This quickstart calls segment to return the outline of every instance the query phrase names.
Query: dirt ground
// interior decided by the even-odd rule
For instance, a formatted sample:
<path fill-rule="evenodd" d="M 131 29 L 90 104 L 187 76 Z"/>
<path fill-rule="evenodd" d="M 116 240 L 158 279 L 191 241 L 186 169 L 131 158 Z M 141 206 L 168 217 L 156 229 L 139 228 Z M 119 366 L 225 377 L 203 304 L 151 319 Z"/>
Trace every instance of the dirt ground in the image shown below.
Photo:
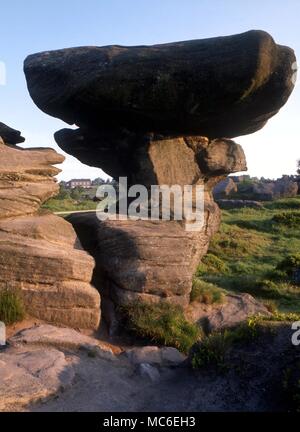
<path fill-rule="evenodd" d="M 291 345 L 291 332 L 290 324 L 278 326 L 275 332 L 267 333 L 258 340 L 235 349 L 229 356 L 230 368 L 225 372 L 221 373 L 213 369 L 207 369 L 197 372 L 187 365 L 171 368 L 160 369 L 160 380 L 154 383 L 138 374 L 136 368 L 120 358 L 116 361 L 105 360 L 91 357 L 84 353 L 79 354 L 67 353 L 68 360 L 74 363 L 76 373 L 74 383 L 70 388 L 44 403 L 38 403 L 28 407 L 28 411 L 36 412 L 43 411 L 67 411 L 71 412 L 84 411 L 110 412 L 115 411 L 161 412 L 168 411 L 198 412 L 213 411 L 285 411 L 290 409 L 283 395 L 282 386 L 284 371 L 300 359 L 300 348 Z"/>

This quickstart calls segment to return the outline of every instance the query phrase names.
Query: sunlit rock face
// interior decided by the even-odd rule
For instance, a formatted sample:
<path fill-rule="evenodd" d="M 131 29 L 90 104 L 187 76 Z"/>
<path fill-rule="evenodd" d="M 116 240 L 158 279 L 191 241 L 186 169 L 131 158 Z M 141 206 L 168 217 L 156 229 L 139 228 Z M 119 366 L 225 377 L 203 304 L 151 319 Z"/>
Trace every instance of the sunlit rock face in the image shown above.
<path fill-rule="evenodd" d="M 93 282 L 102 294 L 104 316 L 113 327 L 116 322 L 115 306 L 139 299 L 146 301 L 171 301 L 186 307 L 189 302 L 193 274 L 198 263 L 207 250 L 210 238 L 219 226 L 220 214 L 211 192 L 215 185 L 229 174 L 247 169 L 243 150 L 232 138 L 257 131 L 285 104 L 292 90 L 295 57 L 292 49 L 276 44 L 268 33 L 261 31 L 250 31 L 239 35 L 150 46 L 127 47 L 117 46 L 73 48 L 34 54 L 25 59 L 24 69 L 30 94 L 39 108 L 48 114 L 78 126 L 78 129 L 62 129 L 55 134 L 56 141 L 61 148 L 87 165 L 101 168 L 114 178 L 126 176 L 129 185 L 142 184 L 149 190 L 152 185 L 202 185 L 204 189 L 204 224 L 201 230 L 193 233 L 185 231 L 185 221 L 100 221 L 92 214 L 73 215 L 69 218 L 86 249 L 95 257 L 96 265 Z"/>
<path fill-rule="evenodd" d="M 61 163 L 65 158 L 51 149 L 43 148 L 24 149 L 4 142 L 0 136 L 0 289 L 19 290 L 22 295 L 27 313 L 34 317 L 54 323 L 86 328 L 97 328 L 100 317 L 100 300 L 98 291 L 90 285 L 94 267 L 94 260 L 83 250 L 71 224 L 59 217 L 39 209 L 43 202 L 56 195 L 59 189 L 54 177 L 61 170 L 51 165 Z"/>

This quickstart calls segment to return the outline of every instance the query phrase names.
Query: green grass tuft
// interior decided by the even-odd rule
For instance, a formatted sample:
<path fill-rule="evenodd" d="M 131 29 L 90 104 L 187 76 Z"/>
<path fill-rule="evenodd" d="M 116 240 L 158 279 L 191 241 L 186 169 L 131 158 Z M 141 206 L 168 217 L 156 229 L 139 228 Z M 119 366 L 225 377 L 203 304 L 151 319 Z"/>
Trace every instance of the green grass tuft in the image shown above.
<path fill-rule="evenodd" d="M 98 203 L 91 200 L 79 201 L 71 198 L 61 199 L 55 198 L 51 198 L 41 207 L 52 212 L 66 212 L 70 211 L 91 210 L 96 210 L 97 205 Z"/>
<path fill-rule="evenodd" d="M 194 369 L 198 369 L 211 366 L 215 367 L 219 370 L 226 370 L 228 367 L 227 360 L 227 356 L 232 347 L 238 343 L 243 343 L 251 341 L 257 338 L 261 334 L 259 325 L 262 317 L 256 316 L 248 319 L 247 321 L 232 329 L 227 329 L 223 331 L 211 333 L 202 339 L 193 350 L 191 362 Z"/>
<path fill-rule="evenodd" d="M 196 301 L 207 304 L 222 303 L 224 299 L 224 294 L 222 289 L 215 285 L 198 278 L 194 278 L 193 282 L 192 289 L 190 296 L 190 301 L 192 302 Z"/>
<path fill-rule="evenodd" d="M 300 212 L 282 212 L 277 214 L 276 214 L 272 217 L 272 221 L 278 224 L 284 225 L 290 228 L 296 227 L 295 228 L 300 226 Z"/>
<path fill-rule="evenodd" d="M 221 261 L 222 265 L 208 265 L 204 263 L 199 266 L 197 275 L 203 280 L 213 284 L 228 292 L 247 292 L 260 300 L 267 301 L 275 301 L 278 308 L 281 312 L 291 312 L 300 313 L 300 289 L 293 272 L 299 268 L 298 261 L 294 261 L 300 249 L 300 223 L 288 222 L 297 219 L 300 212 L 295 211 L 300 207 L 300 197 L 266 203 L 265 208 L 259 209 L 253 209 L 247 208 L 222 211 L 222 223 L 219 231 L 213 238 L 210 244 L 208 262 L 212 256 L 215 263 Z M 274 219 L 283 214 L 288 214 L 283 217 L 282 223 L 277 223 Z M 285 212 L 280 212 L 281 208 Z M 288 257 L 292 257 L 293 262 Z"/>
<path fill-rule="evenodd" d="M 222 259 L 212 253 L 209 253 L 203 257 L 202 261 L 199 265 L 196 272 L 196 276 L 200 276 L 208 272 L 213 273 L 226 273 L 228 270 L 227 266 Z"/>
<path fill-rule="evenodd" d="M 15 291 L 10 290 L 6 288 L 0 292 L 0 321 L 4 322 L 7 326 L 23 320 L 25 316 L 25 312 L 22 299 L 19 293 Z"/>
<path fill-rule="evenodd" d="M 181 307 L 167 303 L 159 303 L 151 304 L 139 302 L 134 302 L 120 308 L 121 312 L 124 318 L 124 325 L 126 330 L 138 337 L 163 345 L 172 346 L 183 352 L 187 353 L 189 350 L 202 335 L 201 331 L 197 325 L 189 323 L 185 318 Z"/>

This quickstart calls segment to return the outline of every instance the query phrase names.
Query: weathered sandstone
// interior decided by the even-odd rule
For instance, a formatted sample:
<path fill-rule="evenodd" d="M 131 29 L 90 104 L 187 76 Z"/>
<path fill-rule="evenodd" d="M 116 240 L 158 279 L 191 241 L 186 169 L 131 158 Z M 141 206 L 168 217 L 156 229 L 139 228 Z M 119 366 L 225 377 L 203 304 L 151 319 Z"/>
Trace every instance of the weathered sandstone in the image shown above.
<path fill-rule="evenodd" d="M 203 135 L 211 138 L 234 137 L 255 132 L 285 104 L 293 88 L 291 77 L 294 72 L 292 65 L 296 59 L 291 48 L 277 45 L 268 33 L 261 31 L 250 31 L 238 35 L 149 46 L 126 47 L 117 45 L 102 47 L 80 47 L 40 53 L 29 56 L 25 62 L 24 68 L 30 94 L 40 109 L 71 124 L 75 123 L 85 129 L 110 127 L 114 130 L 118 127 L 141 132 L 157 132 L 167 135 Z"/>
<path fill-rule="evenodd" d="M 21 143 L 25 141 L 25 138 L 21 136 L 21 132 L 14 129 L 10 127 L 5 124 L 0 122 L 0 135 L 4 141 L 5 142 L 9 144 L 16 144 Z"/>
<path fill-rule="evenodd" d="M 94 260 L 83 250 L 77 237 L 71 225 L 63 219 L 48 213 L 39 211 L 41 204 L 58 192 L 58 186 L 53 177 L 61 171 L 51 165 L 63 162 L 64 158 L 51 149 L 23 149 L 7 144 L 0 138 L 0 289 L 20 290 L 25 304 L 27 313 L 35 317 L 54 323 L 78 327 L 97 328 L 100 316 L 100 301 L 98 292 L 90 284 L 92 277 L 94 265 Z"/>
<path fill-rule="evenodd" d="M 117 306 L 135 300 L 176 302 L 187 308 L 191 288 L 192 276 L 199 261 L 206 252 L 211 237 L 219 225 L 219 210 L 212 197 L 212 188 L 230 173 L 247 170 L 243 149 L 230 138 L 257 131 L 285 104 L 293 88 L 293 64 L 296 58 L 290 48 L 277 45 L 269 34 L 261 31 L 250 31 L 240 35 L 151 46 L 129 47 L 114 46 L 73 48 L 34 54 L 25 59 L 24 69 L 30 94 L 38 107 L 48 114 L 78 126 L 78 130 L 64 129 L 55 134 L 56 141 L 62 149 L 86 164 L 99 167 L 116 179 L 122 176 L 127 177 L 129 185 L 142 184 L 149 190 L 152 185 L 192 185 L 194 193 L 197 185 L 204 186 L 204 225 L 200 231 L 186 232 L 186 221 L 160 220 L 99 221 L 94 214 L 73 215 L 69 218 L 85 248 L 96 260 L 93 282 L 102 294 L 103 314 L 113 329 L 117 326 Z"/>

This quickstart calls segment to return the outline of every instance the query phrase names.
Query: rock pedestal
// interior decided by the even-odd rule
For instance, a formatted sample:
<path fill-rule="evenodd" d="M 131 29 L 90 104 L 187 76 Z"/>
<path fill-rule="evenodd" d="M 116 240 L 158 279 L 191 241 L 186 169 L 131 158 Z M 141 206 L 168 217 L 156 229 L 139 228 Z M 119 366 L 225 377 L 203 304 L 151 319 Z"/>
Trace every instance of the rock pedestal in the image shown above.
<path fill-rule="evenodd" d="M 140 146 L 139 157 L 136 158 L 136 170 L 127 176 L 129 184 L 141 183 L 149 189 L 151 185 L 194 185 L 204 185 L 204 224 L 200 231 L 187 231 L 185 225 L 186 221 L 164 220 L 112 221 L 100 222 L 96 215 L 88 213 L 71 215 L 68 219 L 73 225 L 85 249 L 94 256 L 96 264 L 93 282 L 101 291 L 104 316 L 113 329 L 116 323 L 115 307 L 138 300 L 150 302 L 168 301 L 184 307 L 188 306 L 194 271 L 200 260 L 207 251 L 211 236 L 218 230 L 220 219 L 220 212 L 211 195 L 211 188 L 219 179 L 231 172 L 244 170 L 246 167 L 244 153 L 240 146 L 230 140 L 216 140 L 210 141 L 204 137 L 181 137 L 172 139 L 148 139 L 147 144 Z"/>
<path fill-rule="evenodd" d="M 102 294 L 104 315 L 113 326 L 115 306 L 139 299 L 146 301 L 168 301 L 187 306 L 192 283 L 192 276 L 199 261 L 206 252 L 211 237 L 219 226 L 219 210 L 212 197 L 212 188 L 230 173 L 247 170 L 243 149 L 230 138 L 258 131 L 285 104 L 293 88 L 293 80 L 295 56 L 290 48 L 277 45 L 269 34 L 261 31 L 250 31 L 239 35 L 150 46 L 128 47 L 117 46 L 73 48 L 30 55 L 25 61 L 24 68 L 29 91 L 35 103 L 46 113 L 78 126 L 78 130 L 64 129 L 55 134 L 56 141 L 63 150 L 89 165 L 100 167 L 115 179 L 126 176 L 129 185 L 142 184 L 150 191 L 152 185 L 191 185 L 194 191 L 199 184 L 204 187 L 204 224 L 200 231 L 186 232 L 186 221 L 146 220 L 109 221 L 101 222 L 92 214 L 74 215 L 69 218 L 84 246 L 95 258 L 96 264 L 93 281 Z"/>
<path fill-rule="evenodd" d="M 100 316 L 100 300 L 98 292 L 90 285 L 94 267 L 94 260 L 83 250 L 71 224 L 59 217 L 39 209 L 43 202 L 58 193 L 58 186 L 53 177 L 61 171 L 51 165 L 63 162 L 64 158 L 51 149 L 23 149 L 6 143 L 0 137 L 0 289 L 20 290 L 24 301 L 26 312 L 32 316 L 53 323 L 85 328 L 98 328 Z"/>

